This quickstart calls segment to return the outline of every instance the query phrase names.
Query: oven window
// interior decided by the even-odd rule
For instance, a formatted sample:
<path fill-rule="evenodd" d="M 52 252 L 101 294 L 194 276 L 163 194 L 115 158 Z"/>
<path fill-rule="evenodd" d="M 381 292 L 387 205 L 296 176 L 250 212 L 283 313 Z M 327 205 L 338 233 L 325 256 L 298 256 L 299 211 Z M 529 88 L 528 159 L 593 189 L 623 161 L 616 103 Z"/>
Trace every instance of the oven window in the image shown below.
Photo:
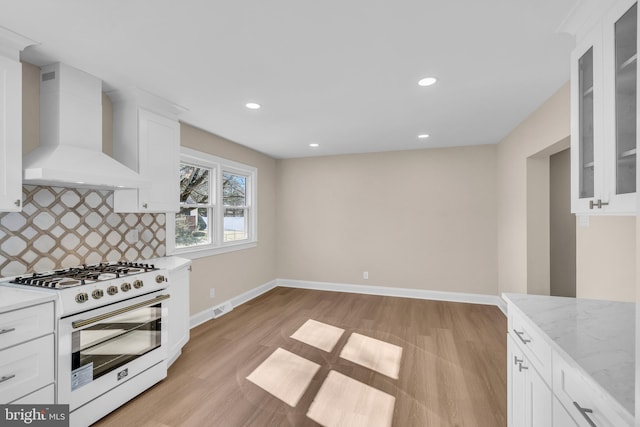
<path fill-rule="evenodd" d="M 153 306 L 145 307 L 123 314 L 105 319 L 86 328 L 72 333 L 72 374 L 80 378 L 84 377 L 85 381 L 80 380 L 74 384 L 74 389 L 82 385 L 87 381 L 94 380 L 122 366 L 161 346 L 161 303 Z"/>

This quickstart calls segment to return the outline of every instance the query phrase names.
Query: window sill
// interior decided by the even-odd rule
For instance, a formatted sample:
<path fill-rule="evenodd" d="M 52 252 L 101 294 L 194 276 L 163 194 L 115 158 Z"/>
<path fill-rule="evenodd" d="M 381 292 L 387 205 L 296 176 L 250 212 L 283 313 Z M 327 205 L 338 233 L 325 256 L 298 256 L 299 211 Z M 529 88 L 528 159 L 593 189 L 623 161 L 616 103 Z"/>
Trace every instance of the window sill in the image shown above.
<path fill-rule="evenodd" d="M 214 248 L 203 248 L 197 249 L 193 248 L 183 249 L 174 249 L 166 254 L 169 256 L 178 256 L 190 259 L 195 259 L 243 250 L 257 247 L 258 241 L 252 241 L 251 242 L 247 242 L 232 244 Z"/>

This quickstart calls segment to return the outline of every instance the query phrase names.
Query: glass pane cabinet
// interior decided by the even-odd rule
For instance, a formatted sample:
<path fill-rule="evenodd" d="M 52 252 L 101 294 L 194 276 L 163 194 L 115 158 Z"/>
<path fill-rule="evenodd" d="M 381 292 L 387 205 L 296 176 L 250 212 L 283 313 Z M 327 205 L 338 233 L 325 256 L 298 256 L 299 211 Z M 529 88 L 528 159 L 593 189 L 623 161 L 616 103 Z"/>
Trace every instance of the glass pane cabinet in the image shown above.
<path fill-rule="evenodd" d="M 616 194 L 636 193 L 636 126 L 637 110 L 636 106 L 637 72 L 637 4 L 634 4 L 615 24 L 615 130 L 616 152 Z"/>
<path fill-rule="evenodd" d="M 579 214 L 635 215 L 637 211 L 636 193 L 637 145 L 637 58 L 638 24 L 637 1 L 629 0 L 619 0 L 614 2 L 591 29 L 577 37 L 577 46 L 572 55 L 571 87 L 572 111 L 572 212 Z"/>
<path fill-rule="evenodd" d="M 593 46 L 587 52 L 580 57 L 578 65 L 579 71 L 579 92 L 580 96 L 578 101 L 579 115 L 579 148 L 580 158 L 579 181 L 579 198 L 592 198 L 594 195 L 594 101 L 593 94 L 594 90 L 593 67 Z"/>

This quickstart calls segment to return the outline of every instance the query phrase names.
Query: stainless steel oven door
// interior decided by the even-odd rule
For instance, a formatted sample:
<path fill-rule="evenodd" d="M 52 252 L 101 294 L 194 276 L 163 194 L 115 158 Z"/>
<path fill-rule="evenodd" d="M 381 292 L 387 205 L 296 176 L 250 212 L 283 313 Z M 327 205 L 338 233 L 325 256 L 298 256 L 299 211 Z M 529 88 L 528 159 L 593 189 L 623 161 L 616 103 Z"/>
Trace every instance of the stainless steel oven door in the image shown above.
<path fill-rule="evenodd" d="M 166 320 L 168 295 L 161 290 L 121 302 L 63 318 L 59 322 L 58 375 L 58 403 L 69 403 L 71 411 L 128 381 L 135 381 L 135 376 L 153 366 L 166 363 L 167 345 L 167 333 Z"/>

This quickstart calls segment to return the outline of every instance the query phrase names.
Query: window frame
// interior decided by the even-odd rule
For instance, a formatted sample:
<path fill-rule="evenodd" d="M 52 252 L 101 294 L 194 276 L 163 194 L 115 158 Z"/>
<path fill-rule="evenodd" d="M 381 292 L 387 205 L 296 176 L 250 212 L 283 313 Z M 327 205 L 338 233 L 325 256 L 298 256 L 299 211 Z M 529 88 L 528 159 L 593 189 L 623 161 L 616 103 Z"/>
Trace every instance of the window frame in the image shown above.
<path fill-rule="evenodd" d="M 251 230 L 252 226 L 251 221 L 252 216 L 250 198 L 253 192 L 252 176 L 248 175 L 245 170 L 241 170 L 236 168 L 225 167 L 221 169 L 219 176 L 221 180 L 220 185 L 221 198 L 220 196 L 221 207 L 220 211 L 222 216 L 222 227 L 220 236 L 221 236 L 222 243 L 245 242 L 251 238 Z M 245 221 L 247 229 L 247 239 L 225 241 L 224 228 L 224 217 L 226 209 L 242 209 L 245 213 Z M 224 205 L 224 174 L 226 173 L 237 176 L 241 176 L 245 178 L 245 204 L 241 206 Z"/>
<path fill-rule="evenodd" d="M 211 207 L 210 232 L 212 236 L 212 243 L 182 248 L 177 248 L 175 242 L 175 212 L 167 212 L 166 217 L 166 243 L 167 255 L 178 255 L 189 259 L 193 259 L 256 247 L 258 240 L 258 214 L 257 201 L 258 171 L 255 167 L 181 146 L 180 162 L 199 167 L 212 169 L 210 180 Z M 246 201 L 245 212 L 247 216 L 247 239 L 224 242 L 224 226 L 223 181 L 222 177 L 224 172 L 247 177 L 245 192 Z"/>

